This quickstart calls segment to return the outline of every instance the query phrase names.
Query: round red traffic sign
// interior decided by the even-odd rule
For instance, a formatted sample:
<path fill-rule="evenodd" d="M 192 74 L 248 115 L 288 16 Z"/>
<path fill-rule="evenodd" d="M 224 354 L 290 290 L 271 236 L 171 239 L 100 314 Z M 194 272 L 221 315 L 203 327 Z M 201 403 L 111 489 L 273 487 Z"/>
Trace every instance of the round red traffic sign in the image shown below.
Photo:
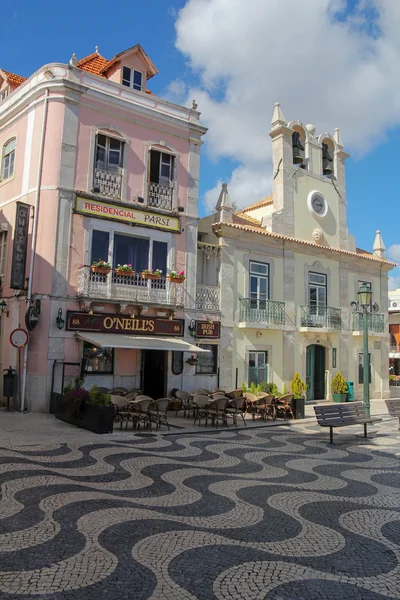
<path fill-rule="evenodd" d="M 27 331 L 21 328 L 16 328 L 18 329 L 13 330 L 11 334 L 10 335 L 10 341 L 12 345 L 16 348 L 23 348 L 28 343 L 29 339 L 29 335 Z"/>

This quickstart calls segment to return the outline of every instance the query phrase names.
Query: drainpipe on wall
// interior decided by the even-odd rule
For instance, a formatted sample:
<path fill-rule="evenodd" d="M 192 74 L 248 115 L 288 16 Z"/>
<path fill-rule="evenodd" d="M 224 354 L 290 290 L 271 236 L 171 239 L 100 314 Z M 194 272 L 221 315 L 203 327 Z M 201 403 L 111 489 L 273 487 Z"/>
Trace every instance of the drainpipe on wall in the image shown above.
<path fill-rule="evenodd" d="M 42 179 L 42 174 L 44 150 L 45 134 L 47 121 L 48 105 L 49 90 L 47 87 L 45 91 L 42 125 L 40 141 L 38 170 L 37 175 L 33 225 L 29 273 L 27 299 L 27 306 L 29 307 L 32 297 L 33 274 L 36 248 L 37 233 L 39 212 L 40 196 L 40 191 Z M 27 375 L 28 343 L 24 348 L 23 369 L 22 380 L 21 403 L 20 410 L 24 412 L 25 408 L 26 385 Z"/>

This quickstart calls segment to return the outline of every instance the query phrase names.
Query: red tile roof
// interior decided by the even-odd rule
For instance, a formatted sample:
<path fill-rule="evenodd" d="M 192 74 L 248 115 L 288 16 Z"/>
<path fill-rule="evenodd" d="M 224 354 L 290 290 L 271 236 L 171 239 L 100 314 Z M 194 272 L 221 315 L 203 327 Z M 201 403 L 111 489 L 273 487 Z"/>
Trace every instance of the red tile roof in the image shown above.
<path fill-rule="evenodd" d="M 262 207 L 273 204 L 272 194 L 248 206 L 243 208 L 240 212 L 247 213 Z"/>
<path fill-rule="evenodd" d="M 234 215 L 234 223 L 223 222 L 219 222 L 212 225 L 214 231 L 217 235 L 221 231 L 222 227 L 228 227 L 240 230 L 247 231 L 265 236 L 271 237 L 280 240 L 285 240 L 304 245 L 320 249 L 351 256 L 357 256 L 366 259 L 375 261 L 392 266 L 392 267 L 397 266 L 397 263 L 383 259 L 381 259 L 375 255 L 364 250 L 356 248 L 356 252 L 349 251 L 316 244 L 316 243 L 303 240 L 289 236 L 268 231 L 260 226 L 256 226 L 249 223 L 238 222 L 238 216 L 239 215 Z M 248 218 L 244 215 L 240 215 L 239 219 L 245 220 L 242 217 Z"/>
<path fill-rule="evenodd" d="M 109 62 L 105 57 L 96 52 L 91 54 L 78 61 L 77 66 L 81 69 L 86 71 L 97 75 L 101 75 L 105 67 Z"/>
<path fill-rule="evenodd" d="M 26 77 L 23 77 L 13 73 L 6 71 L 2 68 L 3 73 L 7 76 L 9 83 L 17 86 L 21 85 L 26 79 Z"/>

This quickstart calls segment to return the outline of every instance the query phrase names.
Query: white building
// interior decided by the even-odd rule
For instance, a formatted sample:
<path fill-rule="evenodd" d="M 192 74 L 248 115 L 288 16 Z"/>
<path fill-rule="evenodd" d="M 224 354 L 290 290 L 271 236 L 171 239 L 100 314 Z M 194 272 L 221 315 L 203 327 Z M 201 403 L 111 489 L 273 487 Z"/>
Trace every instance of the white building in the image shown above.
<path fill-rule="evenodd" d="M 202 271 L 203 281 L 212 284 L 216 272 L 221 290 L 221 321 L 220 386 L 229 388 L 242 383 L 268 381 L 276 383 L 279 389 L 288 388 L 295 372 L 299 372 L 308 385 L 307 399 L 331 399 L 331 379 L 340 368 L 346 380 L 354 382 L 355 397 L 362 397 L 363 357 L 361 324 L 357 314 L 353 313 L 349 303 L 356 300 L 360 284 L 365 281 L 371 286 L 375 308 L 369 320 L 369 349 L 371 365 L 371 398 L 388 397 L 388 272 L 394 265 L 385 259 L 383 241 L 378 231 L 373 247 L 373 253 L 358 249 L 353 236 L 348 233 L 346 218 L 345 152 L 339 132 L 316 134 L 314 125 L 305 126 L 299 121 L 286 121 L 278 104 L 275 105 L 270 133 L 273 152 L 273 184 L 272 195 L 239 211 L 234 210 L 225 183 L 218 200 L 215 214 L 201 219 L 199 225 L 199 242 L 216 249 L 208 261 L 207 271 Z"/>

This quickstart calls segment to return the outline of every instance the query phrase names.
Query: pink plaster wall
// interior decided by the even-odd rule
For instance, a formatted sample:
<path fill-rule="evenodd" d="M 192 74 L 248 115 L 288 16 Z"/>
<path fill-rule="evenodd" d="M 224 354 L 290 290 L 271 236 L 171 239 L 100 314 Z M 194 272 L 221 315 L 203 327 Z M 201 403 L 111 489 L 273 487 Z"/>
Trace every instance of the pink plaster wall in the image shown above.
<path fill-rule="evenodd" d="M 131 115 L 120 113 L 114 116 L 101 114 L 104 109 L 103 105 L 98 105 L 99 111 L 84 107 L 81 108 L 78 141 L 75 187 L 79 190 L 86 190 L 91 189 L 91 183 L 88 179 L 91 144 L 94 137 L 93 133 L 96 129 L 106 125 L 116 127 L 128 141 L 125 145 L 125 160 L 127 180 L 127 196 L 124 201 L 131 201 L 138 196 L 143 196 L 145 181 L 147 181 L 147 174 L 145 170 L 145 161 L 147 150 L 146 143 L 150 141 L 157 143 L 163 140 L 168 147 L 176 150 L 178 154 L 177 175 L 177 184 L 178 203 L 186 208 L 187 202 L 189 151 L 189 139 L 176 138 L 174 128 L 163 125 L 163 131 L 157 132 L 160 126 L 157 122 L 141 118 L 143 125 L 139 125 L 131 121 Z"/>
<path fill-rule="evenodd" d="M 118 349 L 116 351 L 116 375 L 123 376 L 134 376 L 140 374 L 140 350 Z"/>

